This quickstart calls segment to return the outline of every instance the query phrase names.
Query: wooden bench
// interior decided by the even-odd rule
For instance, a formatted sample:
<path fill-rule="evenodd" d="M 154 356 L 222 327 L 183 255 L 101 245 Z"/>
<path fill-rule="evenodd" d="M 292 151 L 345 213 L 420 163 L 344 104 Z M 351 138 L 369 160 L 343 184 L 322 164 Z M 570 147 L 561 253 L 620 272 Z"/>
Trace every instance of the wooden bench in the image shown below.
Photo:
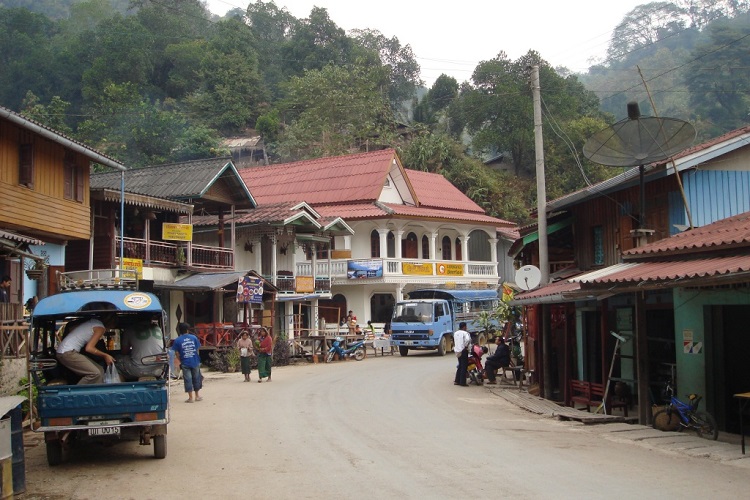
<path fill-rule="evenodd" d="M 605 392 L 605 388 L 604 384 L 594 382 L 590 382 L 575 380 L 570 380 L 570 400 L 572 408 L 576 408 L 576 402 L 586 406 L 587 412 L 591 412 L 591 407 L 597 407 L 601 406 L 604 399 Z M 613 402 L 611 397 L 608 393 L 606 403 L 604 406 L 607 414 L 611 414 L 613 408 L 623 408 L 624 412 L 624 416 L 628 416 L 627 402 Z"/>

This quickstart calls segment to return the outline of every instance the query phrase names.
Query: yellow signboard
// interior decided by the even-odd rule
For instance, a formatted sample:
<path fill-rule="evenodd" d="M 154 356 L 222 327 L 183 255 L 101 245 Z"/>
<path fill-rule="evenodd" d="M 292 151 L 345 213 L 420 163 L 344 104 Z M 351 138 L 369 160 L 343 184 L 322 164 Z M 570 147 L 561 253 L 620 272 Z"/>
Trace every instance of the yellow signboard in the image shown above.
<path fill-rule="evenodd" d="M 137 279 L 142 280 L 143 278 L 143 259 L 127 258 L 122 258 L 122 269 L 135 271 L 137 275 Z"/>
<path fill-rule="evenodd" d="M 406 275 L 433 275 L 433 265 L 430 263 L 415 264 L 413 263 L 402 263 L 402 273 Z"/>
<path fill-rule="evenodd" d="M 183 241 L 192 241 L 192 224 L 163 223 L 162 230 L 162 240 Z"/>
<path fill-rule="evenodd" d="M 315 291 L 314 286 L 314 276 L 296 276 L 296 286 L 295 291 L 298 293 L 312 293 Z"/>
<path fill-rule="evenodd" d="M 463 264 L 447 263 L 437 263 L 437 274 L 441 276 L 464 276 L 464 268 Z"/>

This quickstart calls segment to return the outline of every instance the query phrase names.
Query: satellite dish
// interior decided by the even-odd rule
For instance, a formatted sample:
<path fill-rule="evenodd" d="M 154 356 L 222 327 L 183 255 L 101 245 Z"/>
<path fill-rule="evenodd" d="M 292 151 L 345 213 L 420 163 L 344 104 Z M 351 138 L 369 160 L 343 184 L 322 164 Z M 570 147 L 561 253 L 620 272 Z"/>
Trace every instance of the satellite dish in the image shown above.
<path fill-rule="evenodd" d="M 695 128 L 688 122 L 673 118 L 641 117 L 637 102 L 630 102 L 628 106 L 628 117 L 596 133 L 587 140 L 583 148 L 584 155 L 593 162 L 608 166 L 623 167 L 641 166 L 666 159 L 690 146 L 696 137 Z"/>
<path fill-rule="evenodd" d="M 539 286 L 541 279 L 541 271 L 536 267 L 532 265 L 527 265 L 520 268 L 515 275 L 515 282 L 518 287 L 524 290 L 531 290 Z"/>
<path fill-rule="evenodd" d="M 593 162 L 608 166 L 630 167 L 639 166 L 640 205 L 636 233 L 640 237 L 644 237 L 650 232 L 645 227 L 646 218 L 645 179 L 645 165 L 666 159 L 690 146 L 696 137 L 695 128 L 687 122 L 673 118 L 641 117 L 638 102 L 631 102 L 627 104 L 628 117 L 595 134 L 587 140 L 583 148 L 584 155 Z"/>

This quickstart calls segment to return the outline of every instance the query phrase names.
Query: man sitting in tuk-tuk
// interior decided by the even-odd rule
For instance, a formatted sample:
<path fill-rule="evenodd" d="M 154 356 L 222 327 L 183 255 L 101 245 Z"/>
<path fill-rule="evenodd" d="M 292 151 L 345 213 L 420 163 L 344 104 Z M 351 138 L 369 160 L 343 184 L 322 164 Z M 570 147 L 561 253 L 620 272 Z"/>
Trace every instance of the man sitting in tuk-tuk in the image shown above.
<path fill-rule="evenodd" d="M 115 364 L 115 359 L 107 353 L 100 350 L 96 345 L 102 337 L 107 329 L 113 327 L 116 317 L 112 314 L 103 315 L 101 320 L 93 318 L 73 326 L 58 345 L 56 352 L 58 361 L 74 373 L 82 377 L 77 384 L 99 384 L 103 383 L 104 368 L 90 358 L 81 353 L 82 349 L 90 355 L 103 358 L 107 365 Z"/>
<path fill-rule="evenodd" d="M 118 357 L 116 366 L 125 380 L 137 380 L 141 377 L 160 377 L 164 371 L 164 364 L 145 365 L 141 362 L 144 357 L 156 355 L 165 352 L 162 332 L 158 324 L 160 315 L 156 314 L 151 318 L 141 320 L 130 327 L 126 328 L 121 339 L 121 351 L 125 356 Z"/>

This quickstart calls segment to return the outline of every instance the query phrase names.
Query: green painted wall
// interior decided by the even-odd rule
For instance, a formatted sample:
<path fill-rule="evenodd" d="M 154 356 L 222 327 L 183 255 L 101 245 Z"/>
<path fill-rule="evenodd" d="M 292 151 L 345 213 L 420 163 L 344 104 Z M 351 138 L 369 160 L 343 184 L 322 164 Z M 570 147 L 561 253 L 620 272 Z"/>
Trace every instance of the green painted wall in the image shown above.
<path fill-rule="evenodd" d="M 705 306 L 726 305 L 750 305 L 750 294 L 731 290 L 702 291 L 677 288 L 673 291 L 674 303 L 674 309 L 678 392 L 677 396 L 681 399 L 688 393 L 695 393 L 703 395 L 710 407 L 712 400 L 712 396 L 707 390 L 707 380 L 706 365 L 711 366 L 711 339 L 706 339 L 704 320 L 704 314 Z M 685 353 L 683 341 L 685 337 L 691 331 L 693 342 L 703 342 L 703 347 L 699 353 L 695 354 Z"/>

